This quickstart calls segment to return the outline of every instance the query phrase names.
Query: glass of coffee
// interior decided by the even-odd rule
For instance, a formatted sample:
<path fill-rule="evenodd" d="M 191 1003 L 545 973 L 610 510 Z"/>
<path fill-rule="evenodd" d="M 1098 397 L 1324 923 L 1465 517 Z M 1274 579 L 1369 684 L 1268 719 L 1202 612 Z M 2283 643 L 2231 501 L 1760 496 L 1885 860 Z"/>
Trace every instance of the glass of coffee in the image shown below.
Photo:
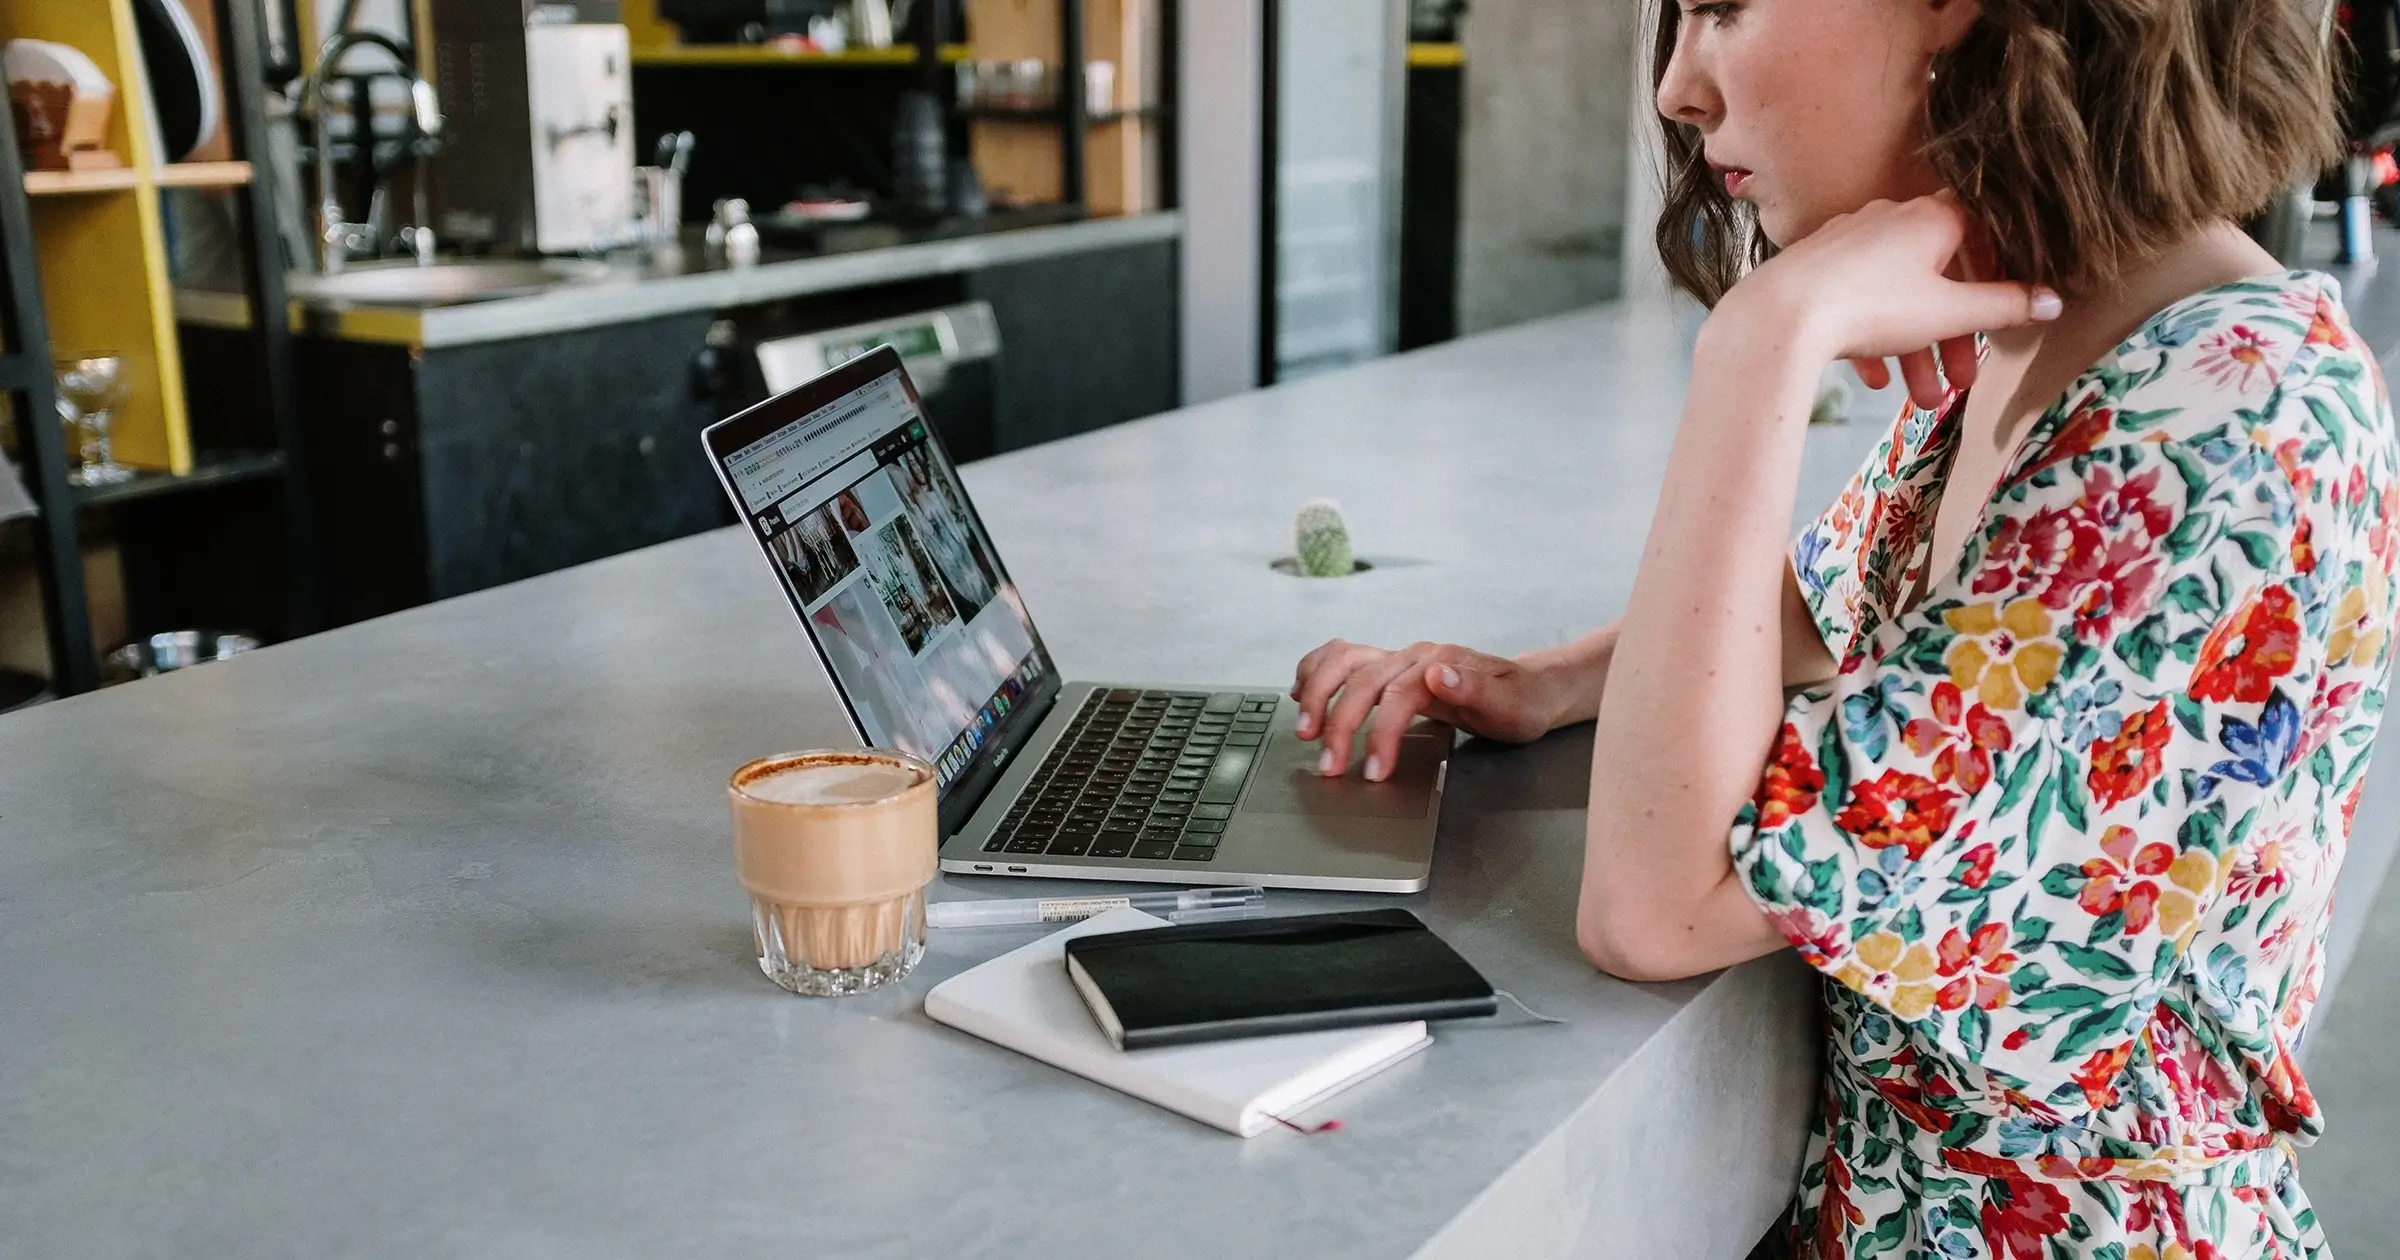
<path fill-rule="evenodd" d="M 753 761 L 733 774 L 729 787 L 737 878 L 751 898 L 759 967 L 769 978 L 793 993 L 828 997 L 863 992 L 902 978 L 919 962 L 925 949 L 925 889 L 936 873 L 939 843 L 936 777 L 930 764 L 902 752 L 866 750 L 793 752 Z"/>

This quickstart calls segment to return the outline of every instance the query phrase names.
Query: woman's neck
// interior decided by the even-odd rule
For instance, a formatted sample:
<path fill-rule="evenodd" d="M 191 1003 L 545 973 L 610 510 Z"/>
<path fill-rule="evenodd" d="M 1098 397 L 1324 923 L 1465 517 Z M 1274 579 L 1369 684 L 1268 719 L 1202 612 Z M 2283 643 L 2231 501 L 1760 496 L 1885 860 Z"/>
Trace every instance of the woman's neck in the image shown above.
<path fill-rule="evenodd" d="M 2242 279 L 2280 273 L 2281 264 L 2232 223 L 2220 223 L 2201 230 L 2159 252 L 2097 292 L 2071 297 L 2058 321 L 1995 333 L 1988 337 L 1995 355 L 2032 364 L 2035 375 L 2045 375 L 2052 359 L 2071 361 L 2069 380 L 2137 330 L 2158 311 L 2187 296 Z"/>

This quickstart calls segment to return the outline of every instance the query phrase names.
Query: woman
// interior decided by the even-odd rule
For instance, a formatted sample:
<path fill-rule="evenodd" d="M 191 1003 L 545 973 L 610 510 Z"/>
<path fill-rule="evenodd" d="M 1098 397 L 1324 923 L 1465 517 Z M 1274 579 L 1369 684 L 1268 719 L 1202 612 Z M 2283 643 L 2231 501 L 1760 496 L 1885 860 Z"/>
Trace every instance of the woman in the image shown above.
<path fill-rule="evenodd" d="M 1687 403 L 1626 617 L 1577 642 L 1507 660 L 1435 644 L 1392 652 L 1333 642 L 1302 661 L 1295 692 L 1329 775 L 1348 771 L 1354 731 L 1368 729 L 1363 774 L 1381 778 L 1409 719 L 1421 713 L 1502 740 L 1598 718 L 1578 943 L 1599 968 L 1636 981 L 1686 977 L 1791 946 L 1827 977 L 1826 1090 L 1796 1206 L 1796 1243 L 1814 1256 L 2182 1257 L 2326 1254 L 2292 1162 L 2322 1120 L 2292 1057 L 2314 1000 L 2330 899 L 2383 697 L 2400 526 L 2400 457 L 2381 381 L 2326 276 L 2282 272 L 2234 223 L 2336 150 L 2329 79 L 2311 5 L 2288 0 L 1732 0 L 1663 11 L 1656 87 L 1673 184 L 1658 240 L 1672 274 L 1714 309 L 1699 335 Z M 1895 357 L 1913 402 L 1835 506 L 1786 549 L 1806 417 L 1822 368 L 1842 357 L 1879 385 Z"/>

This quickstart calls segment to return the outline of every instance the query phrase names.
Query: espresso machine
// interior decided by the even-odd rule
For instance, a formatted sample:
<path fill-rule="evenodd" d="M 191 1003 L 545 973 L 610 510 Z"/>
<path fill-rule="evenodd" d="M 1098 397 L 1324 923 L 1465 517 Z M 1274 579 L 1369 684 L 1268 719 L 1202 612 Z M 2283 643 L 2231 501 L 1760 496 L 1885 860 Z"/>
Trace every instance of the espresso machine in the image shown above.
<path fill-rule="evenodd" d="M 437 84 L 447 110 L 448 139 L 435 187 L 435 216 L 442 239 L 470 250 L 531 254 L 569 254 L 601 250 L 625 242 L 633 215 L 634 129 L 629 38 L 616 0 L 430 0 Z"/>

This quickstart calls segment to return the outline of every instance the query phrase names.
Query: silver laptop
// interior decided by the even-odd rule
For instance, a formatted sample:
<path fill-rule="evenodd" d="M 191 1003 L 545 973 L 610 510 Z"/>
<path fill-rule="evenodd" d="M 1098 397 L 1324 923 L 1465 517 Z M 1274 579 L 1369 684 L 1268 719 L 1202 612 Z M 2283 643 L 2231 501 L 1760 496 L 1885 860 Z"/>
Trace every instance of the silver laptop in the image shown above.
<path fill-rule="evenodd" d="M 941 797 L 942 869 L 958 873 L 1413 893 L 1426 886 L 1450 744 L 1448 728 L 1424 726 L 1406 735 L 1396 771 L 1383 783 L 1319 777 L 1316 748 L 1291 734 L 1298 710 L 1280 687 L 1076 683 L 1061 679 L 894 350 L 885 346 L 704 431 L 711 464 L 782 584 L 863 743 L 915 753 L 936 767 Z"/>

